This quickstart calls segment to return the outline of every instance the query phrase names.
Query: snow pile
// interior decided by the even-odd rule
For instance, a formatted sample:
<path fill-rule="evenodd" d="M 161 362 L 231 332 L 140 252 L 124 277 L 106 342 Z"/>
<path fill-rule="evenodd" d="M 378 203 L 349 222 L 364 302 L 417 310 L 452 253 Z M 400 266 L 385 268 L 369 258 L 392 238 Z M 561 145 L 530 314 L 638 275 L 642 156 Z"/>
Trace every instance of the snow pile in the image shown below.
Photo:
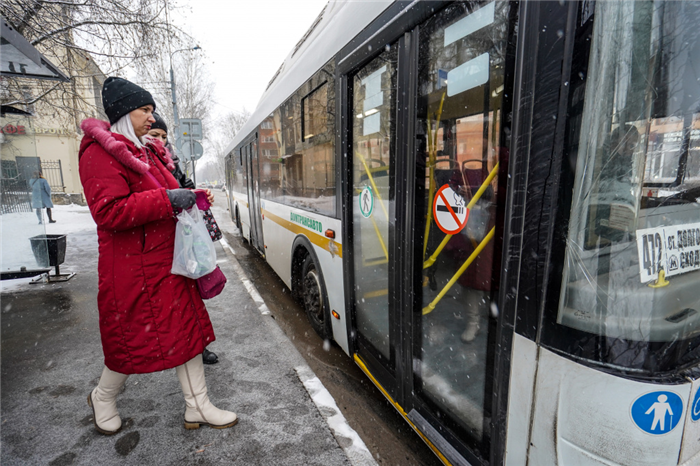
<path fill-rule="evenodd" d="M 94 231 L 96 235 L 96 225 L 87 206 L 82 206 L 74 204 L 68 205 L 59 205 L 52 209 L 52 217 L 57 223 L 50 224 L 48 223 L 45 224 L 47 234 L 65 234 L 89 231 Z"/>
<path fill-rule="evenodd" d="M 37 263 L 32 250 L 30 238 L 46 234 L 69 234 L 69 244 L 75 244 L 76 240 L 82 243 L 88 241 L 96 244 L 96 226 L 87 206 L 72 205 L 57 205 L 52 210 L 52 216 L 56 223 L 47 223 L 46 210 L 42 210 L 44 223 L 39 225 L 35 211 L 0 215 L 1 242 L 0 247 L 0 269 L 4 271 L 11 270 L 20 270 L 22 266 L 30 269 L 41 268 Z M 6 292 L 20 288 L 29 283 L 33 278 L 0 281 L 0 290 Z"/>
<path fill-rule="evenodd" d="M 376 466 L 377 464 L 365 444 L 354 429 L 349 425 L 337 406 L 332 396 L 313 372 L 310 367 L 303 365 L 295 368 L 297 375 L 321 414 L 327 422 L 333 434 L 353 466 Z"/>

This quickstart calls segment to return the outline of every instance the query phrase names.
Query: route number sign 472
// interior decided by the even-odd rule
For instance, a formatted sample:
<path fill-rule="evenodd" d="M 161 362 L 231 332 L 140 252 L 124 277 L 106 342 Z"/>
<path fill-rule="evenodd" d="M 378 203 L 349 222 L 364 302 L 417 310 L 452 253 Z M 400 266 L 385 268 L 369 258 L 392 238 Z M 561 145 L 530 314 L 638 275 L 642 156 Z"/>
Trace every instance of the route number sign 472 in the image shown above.
<path fill-rule="evenodd" d="M 658 279 L 660 270 L 664 270 L 665 277 L 700 270 L 700 223 L 680 225 L 668 226 L 637 230 L 636 236 L 639 259 L 640 275 L 640 282 L 645 283 Z"/>

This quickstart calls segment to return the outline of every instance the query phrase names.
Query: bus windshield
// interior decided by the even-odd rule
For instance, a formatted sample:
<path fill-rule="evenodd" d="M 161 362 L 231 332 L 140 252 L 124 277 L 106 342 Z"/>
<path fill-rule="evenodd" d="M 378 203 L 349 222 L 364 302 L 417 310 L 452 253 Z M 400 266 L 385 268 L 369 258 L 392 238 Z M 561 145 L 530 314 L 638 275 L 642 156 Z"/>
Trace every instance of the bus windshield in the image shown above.
<path fill-rule="evenodd" d="M 656 1 L 597 2 L 591 18 L 580 15 L 580 25 L 592 20 L 587 70 L 573 74 L 572 85 L 570 108 L 581 108 L 577 115 L 572 114 L 567 146 L 575 171 L 571 209 L 566 238 L 564 271 L 556 324 L 576 331 L 568 334 L 577 336 L 562 348 L 574 355 L 630 371 L 657 372 L 684 367 L 697 362 L 700 352 L 700 143 L 700 15 L 700 4 L 694 2 Z"/>

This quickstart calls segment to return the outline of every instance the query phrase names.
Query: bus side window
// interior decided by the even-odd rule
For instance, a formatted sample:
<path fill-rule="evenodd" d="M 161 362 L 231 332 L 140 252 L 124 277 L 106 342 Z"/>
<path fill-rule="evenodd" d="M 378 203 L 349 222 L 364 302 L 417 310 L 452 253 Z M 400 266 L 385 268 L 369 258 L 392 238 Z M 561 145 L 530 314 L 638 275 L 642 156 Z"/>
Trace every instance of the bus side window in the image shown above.
<path fill-rule="evenodd" d="M 283 202 L 292 206 L 329 215 L 335 215 L 336 198 L 335 169 L 335 121 L 334 64 L 331 62 L 315 75 L 272 115 L 271 122 L 279 121 L 281 127 L 278 133 L 280 152 L 280 179 Z"/>

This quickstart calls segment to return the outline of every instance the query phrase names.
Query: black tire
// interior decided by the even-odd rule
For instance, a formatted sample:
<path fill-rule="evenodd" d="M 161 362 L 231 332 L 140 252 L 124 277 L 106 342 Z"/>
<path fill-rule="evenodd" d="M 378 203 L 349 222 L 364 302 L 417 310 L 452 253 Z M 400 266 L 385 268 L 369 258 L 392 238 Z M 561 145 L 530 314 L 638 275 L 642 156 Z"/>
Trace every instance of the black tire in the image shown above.
<path fill-rule="evenodd" d="M 235 212 L 235 222 L 236 226 L 241 233 L 242 235 L 242 230 L 241 226 L 240 215 L 238 207 L 236 207 Z"/>
<path fill-rule="evenodd" d="M 324 340 L 330 340 L 331 336 L 329 314 L 326 295 L 319 269 L 311 256 L 307 254 L 303 262 L 301 278 L 301 296 L 307 317 L 314 331 Z"/>

